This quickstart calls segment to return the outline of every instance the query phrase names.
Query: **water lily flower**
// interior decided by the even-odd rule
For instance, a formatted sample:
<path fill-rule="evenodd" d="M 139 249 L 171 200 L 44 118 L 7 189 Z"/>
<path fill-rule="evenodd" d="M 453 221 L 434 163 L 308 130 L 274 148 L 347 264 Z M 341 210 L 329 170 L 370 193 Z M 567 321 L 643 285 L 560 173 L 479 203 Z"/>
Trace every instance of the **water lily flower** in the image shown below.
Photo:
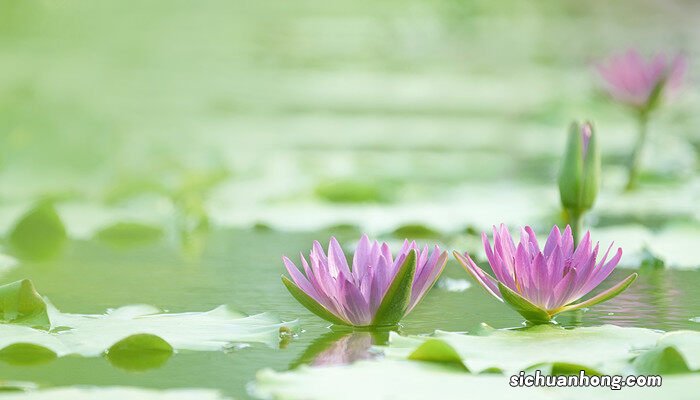
<path fill-rule="evenodd" d="M 669 58 L 662 54 L 655 55 L 651 60 L 647 61 L 635 50 L 629 50 L 627 53 L 611 57 L 607 62 L 598 64 L 597 69 L 604 81 L 607 90 L 612 98 L 631 107 L 635 111 L 638 125 L 638 135 L 628 162 L 628 176 L 626 189 L 631 190 L 635 188 L 638 179 L 642 152 L 646 140 L 648 122 L 650 114 L 658 105 L 662 97 L 669 97 L 674 95 L 682 85 L 687 66 L 687 61 L 685 55 L 679 54 Z"/>
<path fill-rule="evenodd" d="M 590 292 L 609 276 L 619 262 L 622 255 L 622 249 L 618 248 L 614 255 L 609 259 L 612 243 L 600 261 L 598 261 L 599 243 L 594 248 L 588 231 L 579 245 L 575 247 L 571 229 L 568 225 L 562 234 L 557 226 L 553 226 L 543 250 L 539 247 L 534 231 L 528 226 L 521 229 L 520 243 L 516 246 L 508 229 L 503 224 L 498 228 L 494 227 L 494 244 L 492 249 L 486 233 L 482 234 L 486 256 L 495 276 L 491 276 L 478 267 L 468 254 L 453 253 L 469 274 L 489 293 L 498 299 L 507 303 L 529 321 L 533 323 L 547 323 L 558 313 L 592 306 L 616 296 L 627 288 L 638 277 L 635 272 L 611 288 L 585 301 L 576 302 Z"/>
<path fill-rule="evenodd" d="M 418 304 L 436 281 L 444 268 L 448 254 L 435 245 L 431 253 L 426 245 L 422 250 L 413 242 L 406 241 L 394 259 L 387 243 L 371 242 L 367 236 L 362 235 L 350 266 L 342 249 L 335 238 L 330 238 L 327 256 L 319 242 L 315 241 L 309 255 L 309 262 L 301 255 L 303 274 L 289 258 L 283 257 L 284 264 L 292 279 L 282 276 L 282 281 L 289 291 L 299 302 L 316 315 L 335 324 L 360 327 L 383 326 L 394 326 Z"/>
<path fill-rule="evenodd" d="M 684 55 L 678 54 L 671 58 L 667 58 L 664 54 L 656 54 L 650 60 L 646 60 L 635 49 L 630 49 L 626 53 L 612 56 L 606 61 L 598 64 L 597 69 L 604 81 L 605 86 L 611 97 L 620 102 L 641 110 L 648 111 L 656 106 L 661 95 L 673 95 L 682 85 L 685 72 L 687 68 L 687 61 Z"/>
<path fill-rule="evenodd" d="M 570 128 L 566 151 L 562 164 L 559 177 L 559 186 L 561 202 L 569 218 L 569 223 L 572 227 L 575 244 L 580 237 L 582 216 L 587 211 L 592 208 L 596 198 L 600 184 L 601 166 L 601 160 L 596 138 L 592 124 L 588 122 L 581 124 L 574 122 Z"/>

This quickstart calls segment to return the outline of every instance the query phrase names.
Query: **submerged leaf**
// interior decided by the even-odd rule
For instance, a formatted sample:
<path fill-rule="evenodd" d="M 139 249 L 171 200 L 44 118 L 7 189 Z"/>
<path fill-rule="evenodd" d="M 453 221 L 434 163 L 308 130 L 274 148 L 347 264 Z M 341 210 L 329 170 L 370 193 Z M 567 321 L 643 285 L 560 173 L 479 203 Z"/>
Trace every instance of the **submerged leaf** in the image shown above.
<path fill-rule="evenodd" d="M 36 291 L 31 281 L 27 279 L 0 286 L 0 323 L 10 323 L 24 325 L 32 327 L 48 329 L 50 325 L 46 303 Z"/>

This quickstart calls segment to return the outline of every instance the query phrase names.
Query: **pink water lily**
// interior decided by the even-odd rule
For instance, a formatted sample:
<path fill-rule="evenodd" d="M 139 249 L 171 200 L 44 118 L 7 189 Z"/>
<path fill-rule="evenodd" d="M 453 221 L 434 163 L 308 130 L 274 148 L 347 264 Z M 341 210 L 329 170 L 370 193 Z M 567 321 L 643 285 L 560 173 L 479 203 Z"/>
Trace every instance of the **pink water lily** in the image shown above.
<path fill-rule="evenodd" d="M 331 238 L 327 255 L 318 241 L 314 242 L 309 257 L 309 262 L 301 255 L 303 274 L 289 258 L 283 257 L 284 264 L 293 281 L 283 276 L 283 282 L 293 296 L 312 312 L 325 319 L 336 324 L 359 326 L 383 326 L 394 325 L 417 305 L 436 281 L 444 268 L 448 256 L 435 245 L 431 253 L 427 245 L 421 250 L 415 242 L 405 241 L 397 256 L 393 257 L 388 244 L 370 240 L 364 234 L 360 240 L 350 266 L 341 247 L 335 238 Z"/>
<path fill-rule="evenodd" d="M 651 108 L 655 102 L 655 96 L 662 94 L 673 94 L 681 87 L 687 64 L 685 56 L 679 54 L 671 58 L 659 53 L 649 60 L 645 60 L 636 50 L 630 49 L 626 53 L 612 56 L 606 61 L 597 65 L 597 70 L 605 82 L 606 89 L 614 99 L 622 103 L 641 109 Z"/>
<path fill-rule="evenodd" d="M 633 274 L 610 289 L 584 302 L 574 303 L 595 288 L 609 276 L 621 259 L 622 249 L 618 248 L 610 258 L 611 245 L 600 260 L 598 260 L 599 244 L 593 245 L 588 231 L 576 248 L 571 230 L 568 225 L 562 234 L 557 226 L 553 226 L 543 250 L 539 245 L 534 232 L 530 227 L 522 227 L 520 241 L 517 246 L 505 225 L 493 229 L 494 243 L 492 248 L 485 232 L 482 237 L 487 259 L 493 271 L 495 278 L 483 271 L 468 255 L 455 252 L 455 256 L 473 278 L 492 295 L 502 301 L 506 302 L 531 322 L 548 322 L 556 313 L 591 306 L 614 297 L 628 287 L 638 274 Z"/>

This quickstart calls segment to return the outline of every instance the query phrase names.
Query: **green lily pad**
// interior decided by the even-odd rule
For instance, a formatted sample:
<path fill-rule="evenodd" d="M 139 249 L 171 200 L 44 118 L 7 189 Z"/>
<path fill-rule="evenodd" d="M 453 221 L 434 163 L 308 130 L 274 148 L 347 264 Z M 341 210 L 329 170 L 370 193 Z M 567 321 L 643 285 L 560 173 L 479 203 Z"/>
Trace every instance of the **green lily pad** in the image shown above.
<path fill-rule="evenodd" d="M 351 365 L 326 367 L 305 367 L 285 372 L 277 372 L 267 369 L 258 372 L 252 390 L 253 395 L 266 399 L 307 400 L 384 399 L 421 400 L 425 399 L 462 400 L 466 398 L 485 399 L 507 399 L 516 397 L 520 400 L 587 400 L 591 399 L 614 400 L 655 400 L 662 398 L 693 400 L 697 397 L 696 389 L 700 381 L 700 374 L 679 375 L 664 377 L 662 387 L 626 387 L 619 390 L 612 390 L 607 387 L 574 388 L 570 387 L 511 387 L 509 377 L 490 374 L 476 375 L 445 365 L 434 363 L 388 360 L 376 361 L 361 361 Z"/>
<path fill-rule="evenodd" d="M 408 357 L 408 359 L 413 360 L 442 363 L 453 364 L 468 371 L 468 368 L 464 365 L 458 352 L 451 346 L 442 340 L 432 339 L 428 339 L 411 353 Z"/>
<path fill-rule="evenodd" d="M 397 227 L 392 233 L 393 236 L 400 239 L 410 238 L 415 239 L 439 239 L 443 237 L 443 234 L 425 225 L 421 224 L 404 224 L 404 225 Z"/>
<path fill-rule="evenodd" d="M 114 344 L 107 350 L 106 355 L 107 359 L 114 365 L 124 369 L 137 371 L 157 368 L 163 365 L 170 357 L 173 353 L 173 347 L 163 339 L 158 336 L 150 334 L 136 334 L 127 337 Z"/>
<path fill-rule="evenodd" d="M 107 227 L 97 232 L 96 238 L 119 248 L 125 248 L 143 245 L 147 245 L 161 239 L 163 235 L 163 230 L 158 227 L 136 222 L 120 222 Z"/>
<path fill-rule="evenodd" d="M 691 372 L 683 356 L 675 347 L 668 346 L 655 348 L 643 354 L 635 359 L 633 364 L 635 371 L 641 374 L 661 374 L 665 375 Z"/>
<path fill-rule="evenodd" d="M 387 202 L 391 200 L 390 192 L 383 185 L 369 182 L 343 179 L 339 180 L 326 181 L 318 184 L 315 190 L 316 195 L 329 202 L 336 203 L 378 203 Z"/>
<path fill-rule="evenodd" d="M 675 331 L 667 333 L 659 339 L 655 350 L 670 348 L 674 348 L 683 359 L 688 369 L 694 371 L 700 371 L 700 332 L 694 331 L 684 331 Z M 672 357 L 673 355 L 670 351 L 664 356 L 668 357 Z"/>
<path fill-rule="evenodd" d="M 87 386 L 77 386 L 75 387 L 65 387 L 35 390 L 30 390 L 23 392 L 3 393 L 3 400 L 92 400 L 96 399 L 107 400 L 140 399 L 147 400 L 232 400 L 228 397 L 224 396 L 215 390 L 207 389 L 183 388 L 185 389 L 151 389 L 122 386 L 107 387 Z"/>
<path fill-rule="evenodd" d="M 38 328 L 48 328 L 50 325 L 46 303 L 36 291 L 31 281 L 27 279 L 0 286 L 0 323 L 10 323 L 28 326 Z"/>
<path fill-rule="evenodd" d="M 135 349 L 139 352 L 147 351 L 166 354 L 168 349 L 204 351 L 222 351 L 237 343 L 261 343 L 274 347 L 280 342 L 280 328 L 296 329 L 296 322 L 285 323 L 266 313 L 247 317 L 231 311 L 224 305 L 207 312 L 195 312 L 171 314 L 164 314 L 154 307 L 145 305 L 133 305 L 119 308 L 103 315 L 90 315 L 62 313 L 52 307 L 48 309 L 53 330 L 48 332 L 17 325 L 0 324 L 0 350 L 17 343 L 23 343 L 41 346 L 53 352 L 60 357 L 71 354 L 75 354 L 88 357 L 117 353 L 117 357 L 129 353 L 130 349 Z"/>
<path fill-rule="evenodd" d="M 67 241 L 66 229 L 52 204 L 48 202 L 42 202 L 22 216 L 10 233 L 9 238 L 10 243 L 13 249 L 17 254 L 21 258 L 32 260 L 43 260 L 48 259 L 58 254 L 62 249 Z"/>
<path fill-rule="evenodd" d="M 0 350 L 0 360 L 13 365 L 35 365 L 45 363 L 53 360 L 56 358 L 56 354 L 52 351 L 42 346 L 28 343 L 15 343 Z"/>
<path fill-rule="evenodd" d="M 439 340 L 452 347 L 459 355 L 464 365 L 471 371 L 476 373 L 492 369 L 496 369 L 511 373 L 527 369 L 532 366 L 541 364 L 566 363 L 583 366 L 601 372 L 619 372 L 627 362 L 637 356 L 641 351 L 654 347 L 662 334 L 656 331 L 640 328 L 625 328 L 612 325 L 566 329 L 552 325 L 537 325 L 529 328 L 510 330 L 486 330 L 483 335 L 470 335 L 437 331 L 430 338 L 414 336 L 404 337 L 395 334 L 391 336 L 390 345 L 384 349 L 387 356 L 394 358 L 408 358 L 425 340 Z"/>

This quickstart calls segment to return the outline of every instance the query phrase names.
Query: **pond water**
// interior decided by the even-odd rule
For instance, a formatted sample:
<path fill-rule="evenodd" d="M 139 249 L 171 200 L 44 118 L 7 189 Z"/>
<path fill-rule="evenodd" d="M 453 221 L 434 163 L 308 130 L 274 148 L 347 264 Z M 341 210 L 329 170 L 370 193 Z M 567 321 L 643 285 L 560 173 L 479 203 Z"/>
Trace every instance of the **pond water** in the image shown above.
<path fill-rule="evenodd" d="M 62 311 L 78 313 L 101 313 L 110 308 L 139 303 L 152 304 L 170 312 L 205 311 L 224 303 L 249 314 L 271 311 L 285 320 L 299 319 L 302 331 L 280 343 L 279 348 L 258 344 L 225 352 L 204 352 L 182 351 L 174 355 L 161 366 L 141 371 L 126 370 L 113 365 L 105 358 L 64 357 L 39 365 L 18 366 L 0 362 L 0 376 L 11 381 L 29 381 L 48 386 L 83 385 L 126 385 L 157 388 L 195 387 L 214 388 L 236 398 L 248 398 L 247 387 L 258 370 L 269 367 L 281 371 L 302 363 L 331 364 L 364 358 L 370 341 L 356 346 L 333 342 L 341 339 L 347 332 L 329 329 L 329 324 L 313 315 L 296 303 L 281 284 L 279 278 L 283 271 L 280 255 L 291 255 L 308 247 L 313 240 L 334 235 L 342 242 L 354 243 L 358 236 L 358 231 L 346 228 L 340 230 L 300 233 L 287 233 L 264 230 L 216 230 L 209 233 L 200 255 L 195 257 L 166 242 L 139 244 L 126 248 L 99 241 L 71 241 L 57 259 L 35 263 L 26 263 L 4 277 L 7 281 L 27 277 L 32 279 L 40 292 Z M 556 320 L 565 326 L 612 324 L 623 326 L 640 326 L 662 330 L 697 329 L 697 322 L 690 321 L 700 311 L 700 271 L 644 270 L 635 284 L 625 293 L 584 313 L 561 314 Z M 438 284 L 420 305 L 404 320 L 400 329 L 404 334 L 429 334 L 436 330 L 476 332 L 483 322 L 497 328 L 520 327 L 521 317 L 486 294 L 479 286 L 473 285 L 461 291 L 449 291 Z M 450 261 L 442 278 L 472 281 L 456 262 Z M 619 269 L 608 282 L 615 282 L 630 273 L 628 269 Z M 373 341 L 381 345 L 380 336 Z"/>

